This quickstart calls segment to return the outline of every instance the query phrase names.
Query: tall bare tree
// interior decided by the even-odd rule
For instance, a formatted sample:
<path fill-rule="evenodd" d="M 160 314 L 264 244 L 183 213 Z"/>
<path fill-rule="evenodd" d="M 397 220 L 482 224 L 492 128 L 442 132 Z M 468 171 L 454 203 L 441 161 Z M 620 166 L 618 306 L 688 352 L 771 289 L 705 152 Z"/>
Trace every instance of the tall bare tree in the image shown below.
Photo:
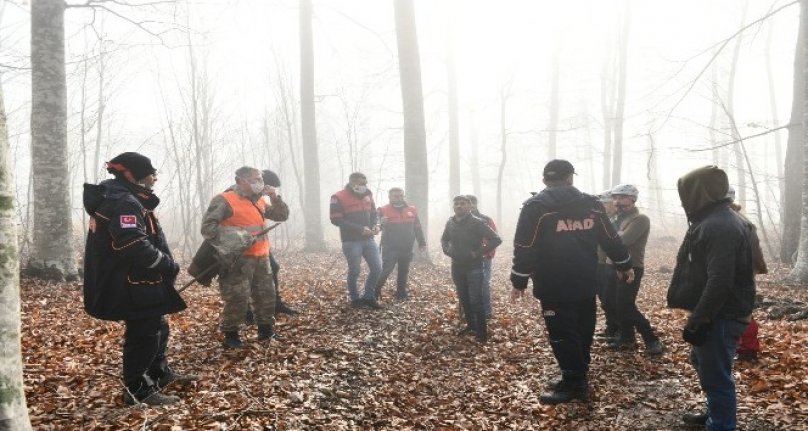
<path fill-rule="evenodd" d="M 802 185 L 802 198 L 801 221 L 797 260 L 789 276 L 791 280 L 802 283 L 808 282 L 808 165 L 804 165 L 808 158 L 808 124 L 808 93 L 803 85 L 803 92 L 794 94 L 794 99 L 799 99 L 802 106 L 802 134 L 801 138 L 803 166 Z M 799 72 L 803 77 L 803 83 L 808 79 L 808 52 L 808 33 L 800 30 L 800 37 L 802 52 L 802 63 Z M 802 30 L 808 28 L 808 0 L 800 0 L 801 7 L 800 26 Z"/>
<path fill-rule="evenodd" d="M 500 144 L 501 159 L 498 169 L 496 193 L 497 220 L 503 220 L 502 207 L 502 191 L 504 172 L 507 161 L 507 141 L 508 133 L 506 120 L 507 104 L 511 96 L 510 90 L 511 82 L 509 81 L 500 87 L 499 101 L 500 105 Z"/>
<path fill-rule="evenodd" d="M 805 66 L 806 32 L 807 30 L 805 16 L 808 12 L 805 3 L 801 1 L 801 16 L 795 53 L 793 81 L 793 94 L 784 169 L 784 198 L 783 209 L 781 213 L 782 223 L 782 235 L 780 257 L 782 262 L 792 263 L 794 254 L 797 250 L 801 229 L 801 222 L 800 218 L 801 208 L 803 160 L 803 151 L 805 146 L 803 125 L 804 107 L 805 77 L 803 70 Z"/>
<path fill-rule="evenodd" d="M 619 23 L 617 83 L 617 90 L 616 103 L 614 113 L 614 150 L 614 160 L 612 172 L 612 184 L 615 185 L 621 182 L 623 151 L 624 123 L 624 118 L 626 99 L 628 43 L 630 27 L 630 14 L 631 8 L 629 0 L 624 0 L 624 7 L 619 17 Z"/>
<path fill-rule="evenodd" d="M 557 159 L 557 132 L 559 120 L 560 102 L 559 96 L 560 84 L 560 39 L 556 39 L 552 55 L 552 66 L 550 92 L 551 92 L 549 109 L 548 142 L 548 160 Z"/>
<path fill-rule="evenodd" d="M 735 116 L 734 108 L 735 84 L 737 72 L 737 66 L 740 54 L 740 50 L 743 40 L 743 32 L 735 38 L 735 40 L 728 80 L 726 106 L 726 113 L 729 118 L 732 139 L 736 142 L 733 148 L 735 159 L 738 197 L 737 201 L 741 206 L 746 206 L 747 197 L 746 190 L 746 173 L 744 167 L 744 160 L 741 137 L 737 128 L 733 127 Z M 741 7 L 742 7 L 741 20 L 741 28 L 744 27 L 748 3 L 743 1 Z"/>
<path fill-rule="evenodd" d="M 34 218 L 33 246 L 29 264 L 30 274 L 57 280 L 71 280 L 78 277 L 77 265 L 73 239 L 72 212 L 69 197 L 69 172 L 67 158 L 65 46 L 64 31 L 64 18 L 65 4 L 63 0 L 37 0 L 31 4 L 31 57 L 32 79 L 31 145 Z"/>
<path fill-rule="evenodd" d="M 306 209 L 304 213 L 305 223 L 305 249 L 309 251 L 319 251 L 325 248 L 321 218 L 319 153 L 316 132 L 314 96 L 314 62 L 312 16 L 312 0 L 300 0 L 300 8 L 299 23 L 301 75 L 300 79 L 301 87 L 301 118 L 303 154 L 303 168 L 304 172 Z"/>
<path fill-rule="evenodd" d="M 456 70 L 454 46 L 454 13 L 447 13 L 447 72 L 448 94 L 449 136 L 449 193 L 450 199 L 460 193 L 460 170 L 458 110 L 458 96 Z"/>
<path fill-rule="evenodd" d="M 10 162 L 8 134 L 2 87 L 0 87 L 0 333 L 2 337 L 0 352 L 0 430 L 31 430 L 27 408 L 23 383 L 23 370 L 21 356 L 21 337 L 18 240 L 16 226 L 13 172 Z"/>
<path fill-rule="evenodd" d="M 407 194 L 423 216 L 421 219 L 424 231 L 428 236 L 429 202 L 429 174 L 427 161 L 425 122 L 420 60 L 413 0 L 394 0 L 394 5 L 400 77 L 404 123 L 405 186 Z"/>
<path fill-rule="evenodd" d="M 611 52 L 611 47 L 607 42 L 604 52 L 601 73 L 601 111 L 603 119 L 603 135 L 604 139 L 603 156 L 603 173 L 602 180 L 604 189 L 610 188 L 612 184 L 611 179 L 612 147 L 612 140 L 614 124 L 614 103 L 615 97 L 614 72 L 614 61 Z"/>

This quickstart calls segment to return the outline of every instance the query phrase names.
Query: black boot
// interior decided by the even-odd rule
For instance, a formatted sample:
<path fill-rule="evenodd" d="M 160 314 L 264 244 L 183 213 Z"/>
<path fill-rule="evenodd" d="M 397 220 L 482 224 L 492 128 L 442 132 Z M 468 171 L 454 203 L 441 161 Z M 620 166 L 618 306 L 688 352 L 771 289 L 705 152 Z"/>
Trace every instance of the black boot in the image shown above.
<path fill-rule="evenodd" d="M 184 385 L 199 380 L 199 376 L 195 374 L 186 374 L 178 373 L 169 368 L 166 371 L 159 375 L 159 377 L 151 376 L 160 390 L 171 384 Z"/>
<path fill-rule="evenodd" d="M 275 309 L 275 314 L 283 314 L 290 315 L 290 316 L 299 314 L 300 313 L 296 310 L 290 307 L 286 304 L 282 302 L 278 302 Z"/>
<path fill-rule="evenodd" d="M 542 393 L 540 396 L 540 402 L 544 404 L 552 405 L 576 401 L 588 402 L 589 398 L 589 393 L 587 384 L 585 380 L 574 381 L 562 380 L 549 392 Z"/>
<path fill-rule="evenodd" d="M 153 406 L 158 406 L 174 404 L 179 401 L 179 397 L 171 395 L 162 394 L 152 380 L 144 376 L 140 382 L 130 385 L 124 385 L 123 401 L 125 405 L 133 405 L 142 403 Z"/>
<path fill-rule="evenodd" d="M 682 419 L 685 424 L 689 425 L 700 426 L 705 426 L 708 418 L 708 414 L 701 412 L 699 413 L 687 413 L 682 416 Z"/>
<path fill-rule="evenodd" d="M 271 339 L 275 337 L 273 325 L 269 324 L 270 325 L 258 325 L 258 335 L 256 340 L 261 341 L 271 341 Z"/>
<path fill-rule="evenodd" d="M 254 314 L 251 308 L 247 311 L 245 318 L 245 325 L 250 326 L 255 324 L 256 322 L 255 321 Z"/>
<path fill-rule="evenodd" d="M 244 348 L 244 345 L 240 339 L 239 335 L 237 331 L 227 331 L 229 332 L 224 332 L 225 338 L 223 343 L 225 348 L 234 349 L 239 349 Z"/>

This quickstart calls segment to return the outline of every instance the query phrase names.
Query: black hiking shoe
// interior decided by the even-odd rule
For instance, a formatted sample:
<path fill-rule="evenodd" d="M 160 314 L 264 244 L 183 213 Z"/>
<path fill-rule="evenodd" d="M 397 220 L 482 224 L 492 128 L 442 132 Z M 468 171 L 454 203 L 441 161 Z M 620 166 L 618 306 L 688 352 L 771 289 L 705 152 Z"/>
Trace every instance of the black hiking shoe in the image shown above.
<path fill-rule="evenodd" d="M 587 384 L 585 381 L 576 381 L 574 382 L 562 380 L 549 392 L 542 393 L 540 396 L 540 401 L 542 404 L 553 405 L 575 401 L 588 402 L 589 400 L 589 392 Z"/>
<path fill-rule="evenodd" d="M 123 400 L 124 404 L 129 406 L 139 404 L 144 404 L 152 406 L 160 406 L 173 404 L 179 401 L 181 399 L 176 396 L 163 394 L 154 386 L 147 386 L 137 391 L 133 392 L 126 388 L 124 389 Z"/>
<path fill-rule="evenodd" d="M 687 413 L 682 416 L 682 420 L 685 424 L 689 425 L 698 426 L 705 426 L 707 422 L 708 417 L 707 413 L 700 412 L 702 413 Z"/>
<path fill-rule="evenodd" d="M 253 311 L 249 309 L 246 314 L 245 317 L 245 325 L 250 326 L 255 325 L 256 321 L 255 320 Z"/>
<path fill-rule="evenodd" d="M 385 307 L 378 303 L 377 301 L 373 300 L 366 300 L 365 302 L 365 306 L 370 309 L 375 310 L 381 310 L 385 308 Z"/>
<path fill-rule="evenodd" d="M 170 369 L 160 377 L 156 379 L 155 378 L 158 389 L 162 389 L 166 387 L 171 384 L 175 384 L 182 385 L 190 383 L 199 380 L 199 376 L 195 374 L 185 374 L 177 373 Z"/>
<path fill-rule="evenodd" d="M 657 339 L 647 344 L 645 350 L 645 354 L 649 356 L 658 356 L 662 355 L 665 351 L 665 347 L 663 343 L 658 339 Z"/>
<path fill-rule="evenodd" d="M 225 348 L 232 349 L 240 349 L 245 347 L 241 340 L 237 331 L 230 332 L 224 332 L 225 338 L 223 344 Z"/>
<path fill-rule="evenodd" d="M 271 341 L 275 336 L 273 325 L 258 325 L 258 334 L 256 340 L 261 341 Z"/>
<path fill-rule="evenodd" d="M 286 304 L 282 302 L 280 302 L 276 308 L 275 313 L 278 314 L 285 314 L 291 316 L 299 314 L 300 313 L 296 310 L 290 307 Z"/>

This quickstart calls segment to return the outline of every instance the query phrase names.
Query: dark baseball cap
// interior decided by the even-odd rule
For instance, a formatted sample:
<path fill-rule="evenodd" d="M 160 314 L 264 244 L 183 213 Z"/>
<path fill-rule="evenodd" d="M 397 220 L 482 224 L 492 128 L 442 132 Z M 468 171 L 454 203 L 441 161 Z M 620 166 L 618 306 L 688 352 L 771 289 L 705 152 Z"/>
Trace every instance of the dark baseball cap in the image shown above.
<path fill-rule="evenodd" d="M 543 171 L 543 178 L 546 180 L 562 180 L 575 173 L 573 165 L 568 161 L 560 159 L 554 159 L 546 164 Z"/>

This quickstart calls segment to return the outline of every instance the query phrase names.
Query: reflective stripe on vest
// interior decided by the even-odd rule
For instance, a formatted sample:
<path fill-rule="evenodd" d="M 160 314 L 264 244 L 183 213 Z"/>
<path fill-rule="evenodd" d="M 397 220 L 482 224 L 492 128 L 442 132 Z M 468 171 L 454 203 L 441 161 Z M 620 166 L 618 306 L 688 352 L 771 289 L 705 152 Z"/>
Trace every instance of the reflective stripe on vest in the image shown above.
<path fill-rule="evenodd" d="M 242 228 L 254 235 L 264 229 L 264 214 L 266 207 L 265 201 L 261 199 L 254 203 L 248 199 L 239 195 L 233 190 L 220 194 L 227 202 L 231 208 L 232 212 L 232 216 L 220 222 L 220 226 L 227 227 L 237 227 Z M 258 240 L 243 253 L 244 256 L 250 256 L 261 257 L 269 255 L 270 245 L 268 238 L 264 234 L 264 237 Z"/>

